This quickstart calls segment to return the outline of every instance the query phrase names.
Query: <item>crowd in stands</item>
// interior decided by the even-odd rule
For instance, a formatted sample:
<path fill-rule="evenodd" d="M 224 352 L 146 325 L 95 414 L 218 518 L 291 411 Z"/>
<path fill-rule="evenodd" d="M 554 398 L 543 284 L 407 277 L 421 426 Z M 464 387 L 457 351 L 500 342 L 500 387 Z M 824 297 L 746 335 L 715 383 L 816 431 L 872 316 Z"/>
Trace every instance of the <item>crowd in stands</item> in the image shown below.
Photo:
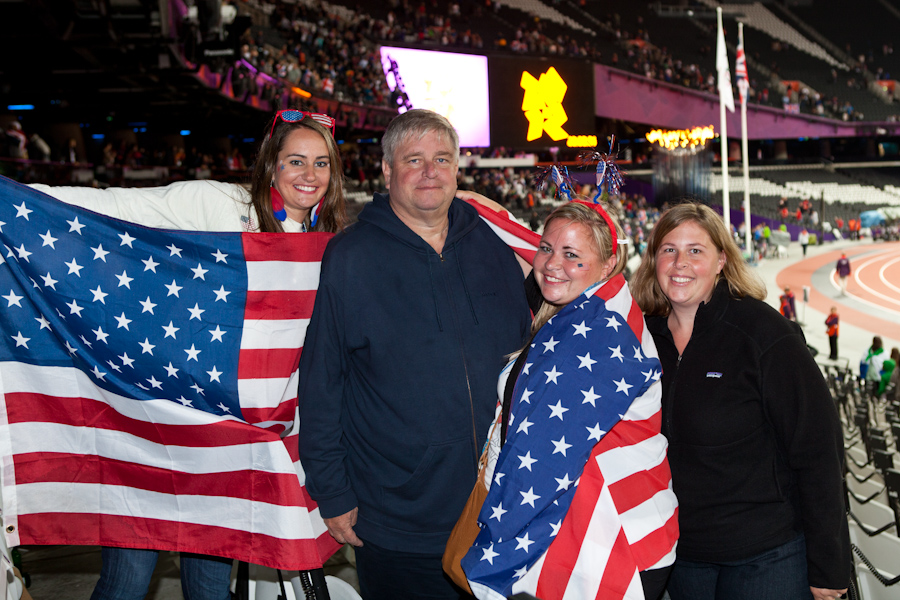
<path fill-rule="evenodd" d="M 236 63 L 232 79 L 237 82 L 237 93 L 252 91 L 265 100 L 274 98 L 285 85 L 299 86 L 320 96 L 363 105 L 397 107 L 398 97 L 388 89 L 376 43 L 394 43 L 480 50 L 486 48 L 514 53 L 589 59 L 654 79 L 710 93 L 717 93 L 712 47 L 704 44 L 698 54 L 709 59 L 703 65 L 682 60 L 665 47 L 652 44 L 651 33 L 640 18 L 635 33 L 622 28 L 617 14 L 605 15 L 595 31 L 619 49 L 604 57 L 590 36 L 527 16 L 510 33 L 495 27 L 492 39 L 484 39 L 472 25 L 483 21 L 485 11 L 499 11 L 501 0 L 439 3 L 431 0 L 415 3 L 408 0 L 389 0 L 384 19 L 357 11 L 341 10 L 318 3 L 290 3 L 255 0 L 241 4 L 266 12 L 275 38 L 261 31 L 245 33 L 240 55 L 248 64 L 271 78 L 260 91 L 258 81 L 244 63 Z M 864 118 L 851 103 L 804 88 L 774 92 L 766 82 L 758 82 L 751 71 L 749 102 L 850 121 Z M 847 86 L 863 89 L 873 58 L 862 55 L 847 79 Z M 881 67 L 875 71 L 875 77 L 890 77 Z M 777 78 L 778 66 L 775 62 L 769 67 Z"/>

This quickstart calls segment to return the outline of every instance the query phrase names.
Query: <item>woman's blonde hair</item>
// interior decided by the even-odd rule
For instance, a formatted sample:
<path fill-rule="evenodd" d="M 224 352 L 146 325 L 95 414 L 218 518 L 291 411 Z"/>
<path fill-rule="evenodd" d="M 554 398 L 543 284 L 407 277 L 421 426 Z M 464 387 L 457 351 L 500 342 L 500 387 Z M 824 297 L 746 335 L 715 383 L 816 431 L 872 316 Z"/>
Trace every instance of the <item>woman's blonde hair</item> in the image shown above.
<path fill-rule="evenodd" d="M 667 316 L 671 310 L 671 304 L 663 292 L 656 277 L 657 255 L 662 242 L 669 233 L 686 222 L 694 222 L 707 233 L 717 250 L 725 253 L 725 263 L 720 274 L 727 281 L 730 293 L 734 298 L 751 297 L 763 301 L 766 296 L 766 287 L 747 265 L 740 250 L 728 232 L 720 215 L 705 205 L 692 202 L 684 202 L 665 211 L 651 231 L 641 263 L 630 283 L 632 295 L 645 314 L 649 316 Z"/>
<path fill-rule="evenodd" d="M 593 204 L 589 201 L 572 201 L 557 207 L 547 218 L 544 225 L 545 232 L 553 221 L 564 220 L 572 223 L 584 225 L 591 234 L 592 249 L 598 254 L 601 264 L 616 256 L 616 264 L 608 275 L 607 280 L 624 271 L 628 258 L 627 244 L 618 244 L 619 239 L 625 239 L 623 231 L 609 206 L 604 203 Z M 535 315 L 532 325 L 532 336 L 550 319 L 563 307 L 544 301 Z M 615 231 L 611 233 L 608 224 L 598 211 L 595 206 L 606 212 L 615 227 Z"/>

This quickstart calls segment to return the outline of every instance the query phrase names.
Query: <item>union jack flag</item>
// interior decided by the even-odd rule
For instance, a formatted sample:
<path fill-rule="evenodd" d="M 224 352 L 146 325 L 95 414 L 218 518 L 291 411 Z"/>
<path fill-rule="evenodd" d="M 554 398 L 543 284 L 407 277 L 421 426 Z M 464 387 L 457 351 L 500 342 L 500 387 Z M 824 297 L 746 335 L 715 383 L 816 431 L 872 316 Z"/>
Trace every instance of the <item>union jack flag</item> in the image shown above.
<path fill-rule="evenodd" d="M 8 545 L 33 544 L 99 545 L 183 551 L 223 556 L 281 569 L 316 569 L 339 547 L 327 532 L 315 504 L 307 494 L 297 455 L 297 367 L 318 281 L 319 263 L 330 234 L 267 234 L 187 232 L 151 229 L 70 206 L 5 178 L 0 178 L 0 447 L 4 525 Z"/>
<path fill-rule="evenodd" d="M 739 27 L 739 40 L 737 48 L 735 70 L 736 84 L 738 88 L 742 104 L 746 103 L 749 87 L 748 74 L 743 44 L 743 28 Z"/>

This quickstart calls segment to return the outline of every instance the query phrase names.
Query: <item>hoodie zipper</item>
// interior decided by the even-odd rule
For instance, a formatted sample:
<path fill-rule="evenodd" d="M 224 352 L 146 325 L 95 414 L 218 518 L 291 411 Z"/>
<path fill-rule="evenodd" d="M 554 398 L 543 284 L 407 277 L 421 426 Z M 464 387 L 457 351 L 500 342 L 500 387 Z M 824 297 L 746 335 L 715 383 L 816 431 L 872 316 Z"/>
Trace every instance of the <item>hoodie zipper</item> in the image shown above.
<path fill-rule="evenodd" d="M 454 327 L 457 337 L 461 357 L 464 370 L 464 376 L 470 408 L 473 436 L 473 445 L 474 463 L 477 471 L 479 457 L 475 415 L 474 412 L 474 402 L 471 389 L 470 376 L 469 377 L 467 355 L 464 346 L 457 308 L 454 302 L 448 279 L 445 274 L 444 279 L 447 290 L 447 298 L 450 303 L 453 315 Z M 438 255 L 443 263 L 444 261 L 443 252 Z"/>
<path fill-rule="evenodd" d="M 671 438 L 675 438 L 674 429 L 672 416 L 674 411 L 673 407 L 675 399 L 675 392 L 679 368 L 682 360 L 683 354 L 679 354 L 676 361 L 675 372 L 672 379 L 668 396 L 670 410 L 667 411 L 666 419 L 667 429 L 669 433 L 670 442 L 671 444 Z"/>

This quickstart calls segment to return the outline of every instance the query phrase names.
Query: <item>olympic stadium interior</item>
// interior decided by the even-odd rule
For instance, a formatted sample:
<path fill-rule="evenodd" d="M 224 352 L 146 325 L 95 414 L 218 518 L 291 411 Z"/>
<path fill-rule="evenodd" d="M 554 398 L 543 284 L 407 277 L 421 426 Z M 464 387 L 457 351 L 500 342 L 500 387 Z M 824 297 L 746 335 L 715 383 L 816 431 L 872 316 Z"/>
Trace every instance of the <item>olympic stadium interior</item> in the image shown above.
<path fill-rule="evenodd" d="M 684 196 L 732 209 L 732 223 L 741 223 L 746 186 L 752 226 L 784 227 L 792 237 L 805 227 L 827 241 L 854 236 L 851 222 L 862 223 L 872 240 L 897 240 L 900 215 L 900 100 L 895 96 L 900 56 L 894 57 L 893 38 L 900 25 L 900 0 L 868 0 L 848 5 L 837 0 L 760 0 L 756 1 L 670 0 L 631 2 L 593 0 L 0 0 L 0 15 L 6 23 L 0 47 L 0 174 L 21 182 L 97 186 L 157 186 L 187 179 L 212 179 L 249 184 L 255 151 L 275 110 L 291 107 L 334 115 L 349 198 L 356 212 L 385 184 L 380 173 L 380 136 L 393 115 L 418 103 L 406 92 L 412 79 L 378 52 L 385 46 L 484 57 L 491 85 L 517 66 L 536 75 L 554 64 L 567 79 L 570 123 L 587 123 L 574 132 L 594 139 L 593 149 L 543 135 L 535 140 L 507 133 L 522 127 L 522 88 L 490 91 L 491 143 L 462 147 L 460 185 L 496 199 L 532 229 L 559 201 L 554 189 L 535 189 L 535 174 L 552 164 L 566 165 L 577 183 L 589 189 L 595 175 L 578 169 L 584 150 L 613 154 L 624 179 L 620 204 L 637 254 L 660 209 Z M 900 434 L 900 406 L 868 399 L 847 368 L 823 368 L 844 420 L 847 455 L 846 485 L 856 572 L 853 593 L 864 599 L 896 598 L 900 576 Z M 97 575 L 98 549 L 30 548 L 17 552 L 37 598 L 88 598 Z M 740 90 L 732 88 L 736 110 L 728 116 L 727 177 L 723 177 L 716 64 L 717 7 L 721 7 L 732 80 L 741 23 L 747 70 L 747 152 L 742 152 Z M 657 130 L 693 130 L 710 126 L 715 130 L 693 149 L 667 149 L 649 140 Z M 166 562 L 149 598 L 180 598 L 175 565 Z M 352 571 L 346 560 L 336 560 L 333 571 Z"/>

